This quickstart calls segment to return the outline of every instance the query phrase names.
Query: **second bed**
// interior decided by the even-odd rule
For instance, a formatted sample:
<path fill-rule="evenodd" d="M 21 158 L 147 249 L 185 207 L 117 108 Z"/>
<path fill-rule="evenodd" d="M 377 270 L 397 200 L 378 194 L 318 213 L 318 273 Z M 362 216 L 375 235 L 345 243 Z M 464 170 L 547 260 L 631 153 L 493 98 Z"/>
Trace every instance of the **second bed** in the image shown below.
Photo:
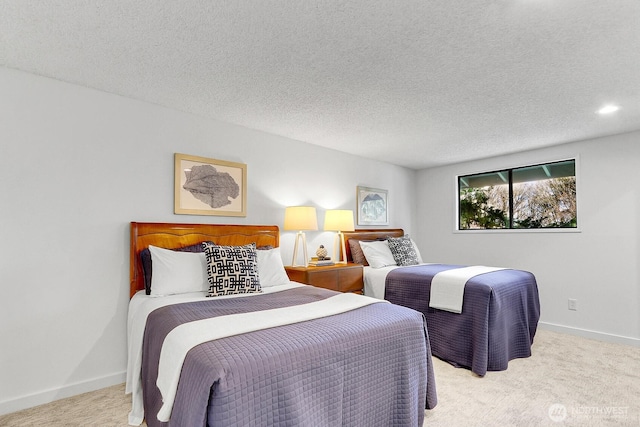
<path fill-rule="evenodd" d="M 417 310 L 425 315 L 433 355 L 456 366 L 468 368 L 478 375 L 483 376 L 489 371 L 506 370 L 511 359 L 529 357 L 540 314 L 540 306 L 536 278 L 531 272 L 514 269 L 500 269 L 471 277 L 464 288 L 461 313 L 457 313 L 430 307 L 432 280 L 437 273 L 461 269 L 466 266 L 443 264 L 424 264 L 403 267 L 391 266 L 376 268 L 364 266 L 365 295 L 387 300 L 393 303 Z M 345 232 L 345 239 L 369 242 L 404 236 L 404 229 L 370 229 Z M 361 261 L 351 250 L 352 242 L 347 245 L 347 258 L 350 262 Z"/>

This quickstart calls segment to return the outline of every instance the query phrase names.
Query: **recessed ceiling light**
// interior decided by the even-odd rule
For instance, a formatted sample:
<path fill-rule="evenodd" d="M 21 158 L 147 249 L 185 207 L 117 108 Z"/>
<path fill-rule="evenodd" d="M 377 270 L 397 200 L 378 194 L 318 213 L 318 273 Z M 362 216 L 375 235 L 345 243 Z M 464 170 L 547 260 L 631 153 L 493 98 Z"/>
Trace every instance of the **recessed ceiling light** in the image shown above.
<path fill-rule="evenodd" d="M 597 111 L 600 114 L 607 114 L 612 113 L 620 109 L 619 108 L 619 107 L 615 105 L 607 105 Z"/>

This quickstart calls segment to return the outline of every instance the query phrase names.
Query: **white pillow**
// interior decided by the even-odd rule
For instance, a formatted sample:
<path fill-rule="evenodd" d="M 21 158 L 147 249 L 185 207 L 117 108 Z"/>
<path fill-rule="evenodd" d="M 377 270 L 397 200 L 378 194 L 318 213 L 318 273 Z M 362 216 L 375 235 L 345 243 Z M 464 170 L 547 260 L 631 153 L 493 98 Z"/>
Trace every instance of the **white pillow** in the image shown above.
<path fill-rule="evenodd" d="M 151 290 L 150 295 L 155 296 L 160 296 L 192 292 L 207 291 L 209 285 L 207 279 L 205 253 L 182 252 L 170 250 L 149 245 L 149 250 L 151 255 L 152 265 Z"/>
<path fill-rule="evenodd" d="M 289 283 L 289 279 L 284 267 L 279 247 L 267 250 L 256 250 L 257 256 L 258 274 L 261 287 L 268 287 L 285 284 Z"/>
<path fill-rule="evenodd" d="M 413 239 L 411 239 L 411 240 L 413 244 L 414 249 L 416 253 L 419 264 L 421 264 L 423 263 L 423 259 L 422 258 L 419 250 L 417 246 L 417 245 Z"/>
<path fill-rule="evenodd" d="M 364 255 L 366 258 L 369 265 L 374 268 L 378 268 L 397 265 L 386 240 L 382 241 L 374 241 L 368 242 L 364 241 L 360 241 L 360 245 Z"/>

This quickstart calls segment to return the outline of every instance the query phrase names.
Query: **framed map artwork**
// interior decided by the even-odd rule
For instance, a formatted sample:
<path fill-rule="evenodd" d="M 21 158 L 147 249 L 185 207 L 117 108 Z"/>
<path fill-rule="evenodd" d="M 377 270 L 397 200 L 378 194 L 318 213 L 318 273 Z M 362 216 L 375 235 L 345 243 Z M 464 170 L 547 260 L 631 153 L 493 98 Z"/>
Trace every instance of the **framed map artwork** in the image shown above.
<path fill-rule="evenodd" d="M 387 190 L 358 186 L 357 189 L 357 225 L 389 225 L 388 212 L 388 192 Z"/>
<path fill-rule="evenodd" d="M 246 216 L 247 172 L 246 164 L 232 162 L 188 155 L 176 153 L 174 170 L 175 178 L 174 201 L 174 213 L 179 214 L 231 216 Z"/>

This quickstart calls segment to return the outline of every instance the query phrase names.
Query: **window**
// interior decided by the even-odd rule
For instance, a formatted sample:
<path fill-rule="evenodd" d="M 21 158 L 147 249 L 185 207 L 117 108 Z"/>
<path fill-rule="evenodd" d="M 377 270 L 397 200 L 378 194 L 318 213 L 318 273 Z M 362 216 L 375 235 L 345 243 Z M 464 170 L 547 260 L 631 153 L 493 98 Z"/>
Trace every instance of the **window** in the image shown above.
<path fill-rule="evenodd" d="M 577 228 L 577 217 L 575 159 L 568 160 L 458 177 L 458 230 L 509 229 L 573 228 Z"/>

